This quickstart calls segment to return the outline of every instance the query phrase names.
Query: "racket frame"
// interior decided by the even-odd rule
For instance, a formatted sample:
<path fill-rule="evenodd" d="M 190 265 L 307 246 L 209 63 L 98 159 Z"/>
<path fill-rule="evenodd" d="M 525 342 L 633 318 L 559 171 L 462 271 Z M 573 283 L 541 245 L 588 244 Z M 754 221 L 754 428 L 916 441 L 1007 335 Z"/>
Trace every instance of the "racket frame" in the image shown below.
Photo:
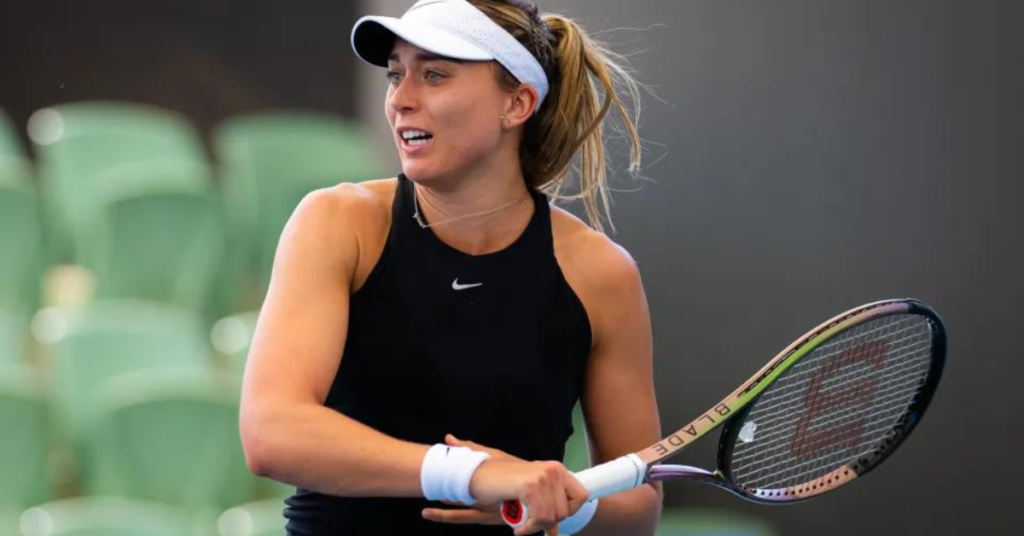
<path fill-rule="evenodd" d="M 935 392 L 944 368 L 947 341 L 943 322 L 936 312 L 923 302 L 911 299 L 897 299 L 869 303 L 833 317 L 788 346 L 732 394 L 688 425 L 637 454 L 647 465 L 645 481 L 657 481 L 676 478 L 699 481 L 725 489 L 753 502 L 768 503 L 793 502 L 808 499 L 836 488 L 866 473 L 878 465 L 896 449 L 919 423 Z M 782 374 L 808 354 L 837 334 L 862 323 L 892 314 L 916 314 L 926 318 L 932 331 L 932 359 L 924 383 L 907 412 L 888 438 L 872 452 L 808 483 L 783 489 L 761 490 L 745 488 L 736 484 L 730 471 L 732 452 L 747 414 L 761 394 Z M 690 466 L 661 464 L 659 462 L 672 456 L 719 425 L 724 425 L 718 451 L 717 470 L 712 472 Z"/>
<path fill-rule="evenodd" d="M 686 426 L 643 450 L 586 470 L 576 474 L 591 492 L 591 499 L 638 486 L 643 482 L 682 479 L 700 482 L 724 489 L 753 502 L 771 504 L 790 503 L 805 500 L 832 490 L 866 473 L 878 465 L 896 449 L 919 423 L 933 396 L 941 377 L 945 362 L 947 341 L 944 325 L 939 315 L 925 303 L 911 299 L 891 299 L 866 304 L 835 316 L 793 342 L 730 395 Z M 804 357 L 837 334 L 862 323 L 892 314 L 916 314 L 926 317 L 932 331 L 932 358 L 923 385 L 908 410 L 890 436 L 870 454 L 859 458 L 811 482 L 783 489 L 761 490 L 748 489 L 736 484 L 729 470 L 732 452 L 746 416 L 760 395 L 780 376 Z M 661 464 L 663 460 L 673 456 L 714 429 L 724 424 L 717 459 L 718 469 L 713 472 L 692 466 Z M 513 500 L 503 503 L 501 511 L 506 523 L 514 527 L 526 522 L 527 507 Z"/>

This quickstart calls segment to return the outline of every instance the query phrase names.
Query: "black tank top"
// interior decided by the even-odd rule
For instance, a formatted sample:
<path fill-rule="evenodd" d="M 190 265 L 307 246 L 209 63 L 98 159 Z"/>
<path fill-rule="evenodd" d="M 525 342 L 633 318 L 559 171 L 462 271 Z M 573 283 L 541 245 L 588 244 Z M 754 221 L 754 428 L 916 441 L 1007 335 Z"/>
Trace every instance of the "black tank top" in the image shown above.
<path fill-rule="evenodd" d="M 443 443 L 446 433 L 505 451 L 526 460 L 562 460 L 565 442 L 573 432 L 571 412 L 581 393 L 584 371 L 591 344 L 590 323 L 581 302 L 567 283 L 554 255 L 550 210 L 545 194 L 531 190 L 535 211 L 525 230 L 513 244 L 498 252 L 475 257 L 446 245 L 429 229 L 422 229 L 413 218 L 413 183 L 400 174 L 392 209 L 392 224 L 382 255 L 362 288 L 352 296 L 346 348 L 324 405 L 393 437 L 423 444 Z M 292 536 L 423 535 L 509 536 L 511 530 L 506 526 L 451 525 L 422 520 L 421 510 L 431 504 L 425 499 L 336 497 L 300 489 L 286 501 L 287 530 Z"/>

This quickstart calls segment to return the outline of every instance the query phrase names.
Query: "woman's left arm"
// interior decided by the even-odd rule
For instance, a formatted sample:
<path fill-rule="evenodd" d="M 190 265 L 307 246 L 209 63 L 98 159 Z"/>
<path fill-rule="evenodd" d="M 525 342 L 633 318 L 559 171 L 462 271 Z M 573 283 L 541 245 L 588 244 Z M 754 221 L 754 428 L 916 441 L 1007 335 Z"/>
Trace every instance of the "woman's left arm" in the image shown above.
<path fill-rule="evenodd" d="M 643 449 L 662 439 L 653 382 L 653 346 L 649 311 L 638 268 L 627 252 L 599 233 L 588 232 L 565 242 L 558 255 L 565 277 L 584 305 L 590 320 L 593 339 L 585 376 L 583 406 L 591 450 L 592 465 L 597 465 Z M 653 536 L 662 510 L 662 483 L 649 483 L 632 490 L 618 493 L 601 499 L 595 516 L 578 534 L 582 536 Z M 496 505 L 478 505 L 470 508 L 428 508 L 422 513 L 425 518 L 436 522 L 458 524 L 503 524 Z M 468 441 L 447 437 L 447 444 L 488 451 L 494 456 L 508 456 L 504 452 Z"/>
<path fill-rule="evenodd" d="M 650 314 L 638 268 L 628 253 L 608 240 L 599 248 L 590 248 L 589 256 L 594 256 L 598 262 L 588 263 L 592 268 L 576 272 L 582 279 L 576 288 L 590 316 L 594 341 L 586 372 L 583 399 L 583 406 L 590 444 L 593 466 L 642 449 L 662 439 L 653 382 L 653 347 Z M 651 535 L 655 533 L 662 506 L 662 483 L 647 483 L 635 489 L 601 498 L 595 517 L 579 534 L 583 536 Z"/>

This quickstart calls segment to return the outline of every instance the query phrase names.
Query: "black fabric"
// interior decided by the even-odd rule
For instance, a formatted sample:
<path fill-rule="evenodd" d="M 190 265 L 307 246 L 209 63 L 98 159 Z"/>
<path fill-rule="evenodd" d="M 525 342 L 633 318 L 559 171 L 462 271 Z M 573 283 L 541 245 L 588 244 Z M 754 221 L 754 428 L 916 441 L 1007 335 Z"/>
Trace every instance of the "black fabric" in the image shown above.
<path fill-rule="evenodd" d="M 400 175 L 390 231 L 382 256 L 363 287 L 352 297 L 346 349 L 325 405 L 395 438 L 426 444 L 443 443 L 445 433 L 498 448 L 527 460 L 562 460 L 565 442 L 572 433 L 571 411 L 580 394 L 591 338 L 589 322 L 582 304 L 567 283 L 554 257 L 549 204 L 542 192 L 531 192 L 536 212 L 520 237 L 504 251 L 472 257 L 445 244 L 429 229 L 420 228 L 413 219 L 413 183 Z M 430 503 L 421 499 L 335 497 L 300 489 L 286 501 L 287 530 L 294 536 L 353 535 L 510 535 L 507 526 L 462 526 L 439 524 L 421 519 L 420 511 Z M 455 280 L 461 285 L 483 284 L 477 287 L 454 290 Z"/>

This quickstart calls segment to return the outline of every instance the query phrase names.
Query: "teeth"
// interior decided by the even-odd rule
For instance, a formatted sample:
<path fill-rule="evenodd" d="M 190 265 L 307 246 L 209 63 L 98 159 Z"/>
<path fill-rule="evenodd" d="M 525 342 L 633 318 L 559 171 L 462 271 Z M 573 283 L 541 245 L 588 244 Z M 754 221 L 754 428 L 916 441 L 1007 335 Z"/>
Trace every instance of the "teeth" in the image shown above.
<path fill-rule="evenodd" d="M 412 138 L 425 137 L 429 135 L 427 132 L 418 130 L 408 130 L 401 133 L 403 139 L 408 140 Z"/>
<path fill-rule="evenodd" d="M 430 140 L 427 139 L 417 139 L 413 140 L 409 140 L 407 143 L 411 146 L 417 146 L 425 144 Z"/>

